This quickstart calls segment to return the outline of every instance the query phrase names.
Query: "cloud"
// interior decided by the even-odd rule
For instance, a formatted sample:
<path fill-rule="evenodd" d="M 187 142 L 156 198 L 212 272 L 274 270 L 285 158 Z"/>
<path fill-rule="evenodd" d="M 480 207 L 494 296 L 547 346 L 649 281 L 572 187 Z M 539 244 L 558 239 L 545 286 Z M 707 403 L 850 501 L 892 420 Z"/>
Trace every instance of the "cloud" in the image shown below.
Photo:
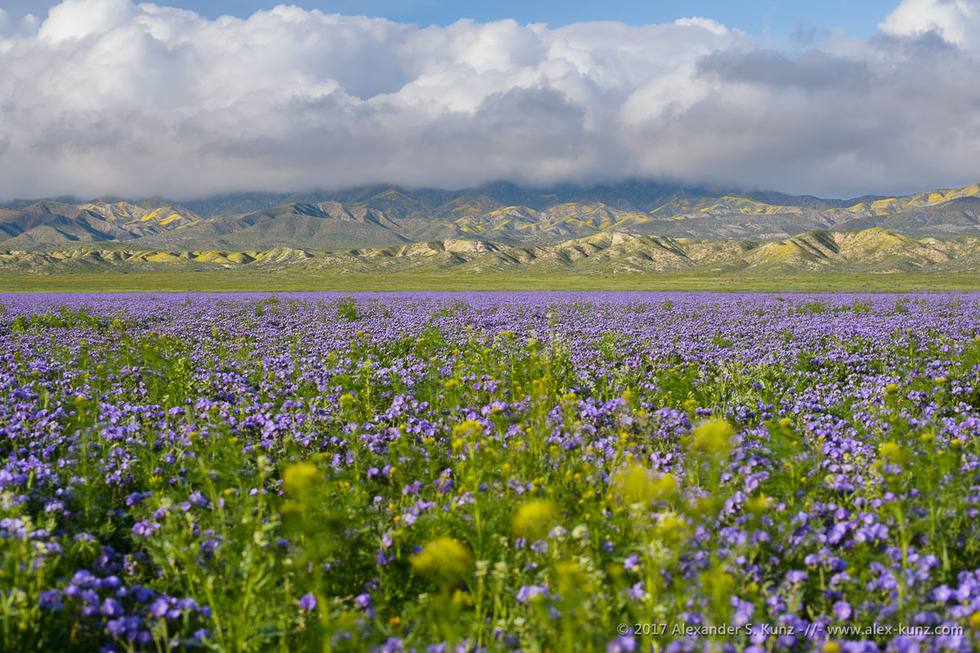
<path fill-rule="evenodd" d="M 931 32 L 935 32 L 948 42 L 963 48 L 977 48 L 980 44 L 980 3 L 976 0 L 904 0 L 879 26 L 882 31 L 890 34 L 916 37 Z"/>
<path fill-rule="evenodd" d="M 38 34 L 39 39 L 55 44 L 67 41 L 105 33 L 130 21 L 137 15 L 138 11 L 129 0 L 65 0 L 62 4 L 52 7 Z"/>
<path fill-rule="evenodd" d="M 867 84 L 873 79 L 866 63 L 811 50 L 794 58 L 780 53 L 764 50 L 756 50 L 748 52 L 717 52 L 702 58 L 698 63 L 698 72 L 722 82 L 766 86 L 779 89 L 796 88 L 814 91 L 831 88 L 839 89 Z"/>
<path fill-rule="evenodd" d="M 923 0 L 907 0 L 883 22 L 881 35 L 866 41 L 830 39 L 798 55 L 763 49 L 745 34 L 696 16 L 669 24 L 632 27 L 617 23 L 579 23 L 556 29 L 507 21 L 424 27 L 282 6 L 249 17 L 208 20 L 191 11 L 121 0 L 65 0 L 40 24 L 11 30 L 0 20 L 0 198 L 116 194 L 183 198 L 239 190 L 290 190 L 385 182 L 455 188 L 497 179 L 537 184 L 649 177 L 839 195 L 897 191 L 974 182 L 980 160 L 980 69 L 971 39 L 979 22 L 974 3 L 932 1 L 957 7 L 955 16 L 923 10 Z"/>

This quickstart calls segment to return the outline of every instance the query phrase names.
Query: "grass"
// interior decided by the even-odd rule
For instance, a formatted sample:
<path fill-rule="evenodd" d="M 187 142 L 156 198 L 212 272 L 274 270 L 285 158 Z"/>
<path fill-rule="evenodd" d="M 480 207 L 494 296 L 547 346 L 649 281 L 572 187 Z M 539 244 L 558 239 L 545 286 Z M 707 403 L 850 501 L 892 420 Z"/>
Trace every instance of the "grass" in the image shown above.
<path fill-rule="evenodd" d="M 704 297 L 637 300 L 536 297 L 521 305 L 486 297 L 280 298 L 197 297 L 129 300 L 17 298 L 1 309 L 0 476 L 0 651 L 352 652 L 359 651 L 570 651 L 759 650 L 825 653 L 853 650 L 844 640 L 873 640 L 872 650 L 913 650 L 894 630 L 901 624 L 940 624 L 959 640 L 920 639 L 918 651 L 980 651 L 980 536 L 976 522 L 980 342 L 977 298 L 917 297 Z M 683 649 L 675 627 L 734 627 L 700 633 Z"/>
<path fill-rule="evenodd" d="M 870 292 L 965 291 L 980 290 L 980 276 L 971 274 L 809 274 L 777 276 L 757 275 L 696 275 L 675 273 L 622 275 L 461 273 L 452 274 L 418 273 L 385 274 L 281 273 L 232 271 L 218 271 L 121 274 L 117 273 L 50 275 L 0 274 L 0 292 L 168 292 L 323 291 L 396 291 L 403 290 L 436 291 L 545 290 L 698 291 L 733 292 L 743 291 L 766 292 Z"/>

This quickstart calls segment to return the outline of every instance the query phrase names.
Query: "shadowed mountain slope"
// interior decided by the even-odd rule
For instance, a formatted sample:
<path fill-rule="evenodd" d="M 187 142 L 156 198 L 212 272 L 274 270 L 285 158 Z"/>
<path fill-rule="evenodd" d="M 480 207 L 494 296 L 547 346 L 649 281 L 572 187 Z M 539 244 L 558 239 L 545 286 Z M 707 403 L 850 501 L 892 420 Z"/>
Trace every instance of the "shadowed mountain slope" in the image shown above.
<path fill-rule="evenodd" d="M 566 185 L 545 189 L 531 189 L 502 182 L 457 191 L 376 186 L 292 194 L 252 193 L 213 198 L 179 204 L 158 198 L 137 202 L 106 198 L 84 202 L 68 199 L 16 202 L 0 210 L 0 249 L 51 249 L 87 242 L 116 242 L 153 250 L 267 250 L 279 247 L 336 251 L 423 242 L 474 239 L 505 246 L 548 247 L 593 236 L 616 233 L 662 238 L 781 240 L 816 231 L 859 232 L 880 228 L 912 238 L 980 235 L 980 184 L 956 189 L 930 191 L 903 197 L 866 197 L 853 200 L 832 200 L 767 192 L 744 193 L 710 188 L 688 188 L 645 182 L 586 187 Z M 774 245 L 759 257 L 796 258 L 798 254 L 820 266 L 819 247 L 793 242 L 780 250 Z"/>

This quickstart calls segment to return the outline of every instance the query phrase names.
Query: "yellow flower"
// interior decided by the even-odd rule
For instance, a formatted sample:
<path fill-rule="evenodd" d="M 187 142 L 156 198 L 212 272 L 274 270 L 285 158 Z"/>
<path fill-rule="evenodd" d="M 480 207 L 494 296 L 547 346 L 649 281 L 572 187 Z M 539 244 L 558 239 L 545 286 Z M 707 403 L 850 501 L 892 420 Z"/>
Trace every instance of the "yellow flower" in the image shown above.
<path fill-rule="evenodd" d="M 415 571 L 420 574 L 428 577 L 436 583 L 451 585 L 457 583 L 468 573 L 471 565 L 471 557 L 467 548 L 456 539 L 442 535 L 426 544 L 422 552 L 410 558 L 410 562 Z"/>
<path fill-rule="evenodd" d="M 628 468 L 620 471 L 614 477 L 613 486 L 614 491 L 626 504 L 645 503 L 654 500 L 670 500 L 677 492 L 677 483 L 673 476 L 668 473 L 655 480 L 651 478 L 650 471 L 641 464 L 634 464 Z"/>
<path fill-rule="evenodd" d="M 972 630 L 980 631 L 980 611 L 976 611 L 970 616 L 968 620 L 969 625 Z"/>
<path fill-rule="evenodd" d="M 727 451 L 734 432 L 731 426 L 727 421 L 720 419 L 713 419 L 701 423 L 694 431 L 693 436 L 694 447 L 699 450 L 714 454 L 720 454 Z"/>
<path fill-rule="evenodd" d="M 283 488 L 286 493 L 298 498 L 305 498 L 309 493 L 318 475 L 317 469 L 314 465 L 307 463 L 298 463 L 285 468 L 282 473 Z"/>
<path fill-rule="evenodd" d="M 555 568 L 557 579 L 556 585 L 559 592 L 563 595 L 570 595 L 587 587 L 589 580 L 588 576 L 582 569 L 577 562 L 558 562 Z"/>
<path fill-rule="evenodd" d="M 453 604 L 466 607 L 472 606 L 474 603 L 472 596 L 467 592 L 458 589 L 453 593 L 452 600 Z"/>
<path fill-rule="evenodd" d="M 746 506 L 751 513 L 759 515 L 765 512 L 768 507 L 768 497 L 761 494 L 751 498 L 747 502 Z"/>
<path fill-rule="evenodd" d="M 717 508 L 717 503 L 716 499 L 710 496 L 704 496 L 695 500 L 689 507 L 690 511 L 695 515 L 703 516 L 712 514 Z"/>
<path fill-rule="evenodd" d="M 689 527 L 684 518 L 673 512 L 660 514 L 655 530 L 656 534 L 665 542 L 676 545 L 682 542 L 687 538 Z"/>
<path fill-rule="evenodd" d="M 884 462 L 902 465 L 908 460 L 908 454 L 901 445 L 895 442 L 886 442 L 879 445 L 879 454 Z"/>
<path fill-rule="evenodd" d="M 453 427 L 453 440 L 460 440 L 465 439 L 469 436 L 473 436 L 473 438 L 478 438 L 482 435 L 484 430 L 483 426 L 480 422 L 473 420 L 466 420 Z"/>
<path fill-rule="evenodd" d="M 528 537 L 537 539 L 544 536 L 552 527 L 556 521 L 559 513 L 558 509 L 552 502 L 545 500 L 532 500 L 519 508 L 513 520 L 513 530 L 516 535 Z"/>

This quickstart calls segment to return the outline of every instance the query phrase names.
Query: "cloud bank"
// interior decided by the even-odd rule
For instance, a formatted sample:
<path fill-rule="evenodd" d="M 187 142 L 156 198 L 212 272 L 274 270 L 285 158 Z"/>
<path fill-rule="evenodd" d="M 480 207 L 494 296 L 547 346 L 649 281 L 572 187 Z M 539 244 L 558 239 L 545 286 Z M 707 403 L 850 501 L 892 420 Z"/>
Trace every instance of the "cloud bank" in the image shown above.
<path fill-rule="evenodd" d="M 106 194 L 184 198 L 241 190 L 292 190 L 387 182 L 416 186 L 462 187 L 501 178 L 531 184 L 648 178 L 735 185 L 838 196 L 904 191 L 977 182 L 980 173 L 980 0 L 904 0 L 879 26 L 879 34 L 868 40 L 837 38 L 796 53 L 765 49 L 744 34 L 702 17 L 636 28 L 616 23 L 582 23 L 556 29 L 507 21 L 426 27 L 279 6 L 247 18 L 206 19 L 193 12 L 126 0 L 64 0 L 42 21 L 13 22 L 0 10 L 0 198 Z"/>

